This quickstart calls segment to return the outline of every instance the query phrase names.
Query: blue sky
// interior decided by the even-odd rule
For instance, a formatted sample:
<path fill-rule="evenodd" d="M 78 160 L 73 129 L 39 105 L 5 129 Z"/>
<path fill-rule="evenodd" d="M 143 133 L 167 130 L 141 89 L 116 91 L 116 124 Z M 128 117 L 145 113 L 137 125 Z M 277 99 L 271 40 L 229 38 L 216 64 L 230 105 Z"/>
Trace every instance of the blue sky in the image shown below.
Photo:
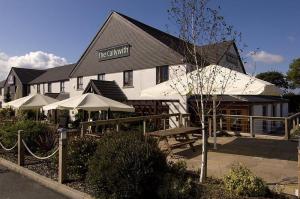
<path fill-rule="evenodd" d="M 153 0 L 149 1 L 143 0 L 75 0 L 28 0 L 24 1 L 16 0 L 0 0 L 0 77 L 3 77 L 11 64 L 36 68 L 76 62 L 100 27 L 104 22 L 111 10 L 116 10 L 152 26 L 166 31 L 166 25 L 170 24 L 167 12 L 169 5 L 169 0 Z M 279 71 L 286 72 L 292 59 L 300 57 L 300 28 L 299 24 L 300 16 L 300 1 L 296 0 L 283 1 L 279 0 L 215 0 L 215 4 L 220 5 L 222 9 L 221 13 L 225 16 L 227 23 L 232 24 L 235 29 L 243 33 L 243 42 L 249 46 L 246 50 L 245 56 L 252 51 L 259 47 L 258 55 L 254 57 L 248 57 L 248 63 L 246 66 L 248 73 L 265 71 L 274 69 Z M 254 59 L 255 61 L 256 68 L 254 70 Z"/>

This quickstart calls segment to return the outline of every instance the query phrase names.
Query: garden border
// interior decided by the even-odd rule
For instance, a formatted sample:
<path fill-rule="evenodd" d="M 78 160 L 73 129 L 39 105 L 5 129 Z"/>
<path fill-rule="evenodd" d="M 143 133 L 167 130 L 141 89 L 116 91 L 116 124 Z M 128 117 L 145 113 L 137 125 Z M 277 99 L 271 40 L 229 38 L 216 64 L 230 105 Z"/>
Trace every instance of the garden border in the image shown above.
<path fill-rule="evenodd" d="M 46 177 L 36 173 L 26 168 L 22 167 L 3 158 L 0 158 L 0 164 L 5 167 L 12 171 L 16 172 L 33 180 L 44 186 L 53 190 L 68 197 L 76 199 L 93 199 L 93 197 L 88 194 L 81 192 L 63 184 L 61 184 Z"/>

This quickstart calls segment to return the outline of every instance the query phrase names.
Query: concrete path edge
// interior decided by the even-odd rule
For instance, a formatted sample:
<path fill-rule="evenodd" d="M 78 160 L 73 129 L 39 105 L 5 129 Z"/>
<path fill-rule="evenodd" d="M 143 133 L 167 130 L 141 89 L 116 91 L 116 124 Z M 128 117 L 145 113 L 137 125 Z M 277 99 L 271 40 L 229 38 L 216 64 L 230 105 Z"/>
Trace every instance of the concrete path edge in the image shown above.
<path fill-rule="evenodd" d="M 75 199 L 93 199 L 93 197 L 88 194 L 79 191 L 67 186 L 63 184 L 59 184 L 59 183 L 39 174 L 36 173 L 26 168 L 20 166 L 16 164 L 2 158 L 0 158 L 0 164 L 10 170 L 18 173 L 29 178 L 30 179 L 35 181 L 45 186 L 46 187 L 66 196 Z"/>

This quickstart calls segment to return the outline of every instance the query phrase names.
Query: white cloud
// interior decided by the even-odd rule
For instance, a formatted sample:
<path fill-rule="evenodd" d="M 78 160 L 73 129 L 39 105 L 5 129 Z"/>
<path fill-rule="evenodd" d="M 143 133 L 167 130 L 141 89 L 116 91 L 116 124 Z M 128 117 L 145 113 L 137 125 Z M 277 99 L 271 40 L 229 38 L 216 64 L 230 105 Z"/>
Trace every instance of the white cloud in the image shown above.
<path fill-rule="evenodd" d="M 18 56 L 10 56 L 3 52 L 0 52 L 0 77 L 1 79 L 5 79 L 11 67 L 31 68 L 36 69 L 44 69 L 53 67 L 67 64 L 68 63 L 66 59 L 55 55 L 50 53 L 48 53 L 41 51 L 37 51 L 33 52 L 30 52 L 24 55 Z"/>
<path fill-rule="evenodd" d="M 265 63 L 267 64 L 271 64 L 280 63 L 284 61 L 284 57 L 280 55 L 272 54 L 265 51 L 260 51 L 256 52 L 252 52 L 248 53 L 248 56 L 252 58 L 254 60 L 252 61 Z"/>
<path fill-rule="evenodd" d="M 287 37 L 288 41 L 293 42 L 297 39 L 293 36 L 289 36 Z"/>

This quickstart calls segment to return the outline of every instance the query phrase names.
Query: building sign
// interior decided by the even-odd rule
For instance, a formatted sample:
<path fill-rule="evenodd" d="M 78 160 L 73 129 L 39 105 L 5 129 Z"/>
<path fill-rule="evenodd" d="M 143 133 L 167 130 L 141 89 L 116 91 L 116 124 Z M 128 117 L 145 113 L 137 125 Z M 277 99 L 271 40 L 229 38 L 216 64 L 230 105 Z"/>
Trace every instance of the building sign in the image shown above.
<path fill-rule="evenodd" d="M 10 75 L 8 78 L 8 84 L 12 85 L 16 82 L 14 82 L 15 79 L 13 75 Z"/>
<path fill-rule="evenodd" d="M 130 45 L 128 44 L 123 44 L 121 45 L 120 45 L 103 49 L 98 50 L 99 61 L 103 61 L 117 58 L 126 57 L 130 55 Z"/>

